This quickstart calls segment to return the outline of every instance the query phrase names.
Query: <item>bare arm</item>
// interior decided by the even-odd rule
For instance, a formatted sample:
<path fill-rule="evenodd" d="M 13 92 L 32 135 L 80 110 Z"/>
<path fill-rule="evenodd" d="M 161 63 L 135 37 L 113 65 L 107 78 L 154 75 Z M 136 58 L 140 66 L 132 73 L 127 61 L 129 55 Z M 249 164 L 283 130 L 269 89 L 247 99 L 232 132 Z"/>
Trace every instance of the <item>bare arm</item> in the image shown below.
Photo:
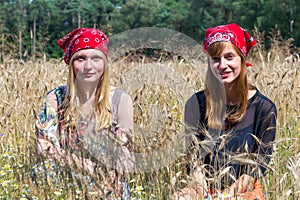
<path fill-rule="evenodd" d="M 129 95 L 125 93 L 123 93 L 121 97 L 119 106 L 118 111 L 118 118 L 117 133 L 116 133 L 119 146 L 121 147 L 121 151 L 119 159 L 118 166 L 117 166 L 120 170 L 124 172 L 128 172 L 133 169 L 134 165 L 134 158 L 132 150 L 133 150 L 133 142 L 134 144 L 133 137 L 133 106 L 132 101 Z"/>
<path fill-rule="evenodd" d="M 46 98 L 42 110 L 36 123 L 36 130 L 38 138 L 37 149 L 39 154 L 46 158 L 51 159 L 61 164 L 65 164 L 66 163 L 71 164 L 75 164 L 75 166 L 88 172 L 93 174 L 94 170 L 95 164 L 90 161 L 90 160 L 79 157 L 74 154 L 71 154 L 60 148 L 60 144 L 58 138 L 59 138 L 58 131 L 57 97 L 56 97 L 55 93 L 49 93 Z"/>
<path fill-rule="evenodd" d="M 56 148 L 54 144 L 51 142 L 47 140 L 39 138 L 38 141 L 37 149 L 40 154 L 48 159 L 52 160 L 62 165 L 68 164 L 72 164 L 72 166 L 82 170 L 88 171 L 87 172 L 92 175 L 96 172 L 95 171 L 96 164 L 91 161 L 90 159 L 86 159 L 78 156 L 74 154 L 68 153 L 64 150 L 60 148 Z"/>

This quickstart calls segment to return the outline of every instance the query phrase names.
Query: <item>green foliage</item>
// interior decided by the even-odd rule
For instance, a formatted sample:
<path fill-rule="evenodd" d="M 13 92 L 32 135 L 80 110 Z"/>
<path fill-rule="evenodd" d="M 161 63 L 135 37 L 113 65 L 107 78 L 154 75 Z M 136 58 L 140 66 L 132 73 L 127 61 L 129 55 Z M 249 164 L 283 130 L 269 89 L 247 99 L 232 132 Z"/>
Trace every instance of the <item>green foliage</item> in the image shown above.
<path fill-rule="evenodd" d="M 167 0 L 163 2 L 165 3 L 160 3 L 160 5 L 157 11 L 156 15 L 157 15 L 156 19 L 155 26 L 172 29 L 175 30 L 185 33 L 186 31 L 186 25 L 188 21 L 187 15 L 188 16 L 189 15 L 189 11 L 190 3 L 183 0 L 171 1 L 173 0 Z"/>
<path fill-rule="evenodd" d="M 142 27 L 146 27 L 153 26 L 155 23 L 156 10 L 159 6 L 159 2 L 155 0 L 129 0 L 131 1 L 127 1 L 120 7 L 116 7 L 111 15 L 111 21 L 110 21 L 115 32 L 117 33 L 130 29 Z"/>
<path fill-rule="evenodd" d="M 181 32 L 202 43 L 205 32 L 207 28 L 226 23 L 236 22 L 251 32 L 256 28 L 261 31 L 265 31 L 265 47 L 269 47 L 270 42 L 268 38 L 273 28 L 278 27 L 284 39 L 292 37 L 294 39 L 293 44 L 295 48 L 300 46 L 300 1 L 294 0 L 242 0 L 238 1 L 228 0 L 134 0 L 73 0 L 69 1 L 65 0 L 33 0 L 29 1 L 17 0 L 2 0 L 0 4 L 0 39 L 1 43 L 0 48 L 2 60 L 11 58 L 30 59 L 33 55 L 33 49 L 36 49 L 35 56 L 40 57 L 45 55 L 49 58 L 56 58 L 61 57 L 63 53 L 57 44 L 57 40 L 66 33 L 77 27 L 96 27 L 107 31 L 108 35 L 116 34 L 129 29 L 144 27 L 160 27 L 172 29 Z M 36 29 L 36 33 L 33 27 L 35 23 Z M 12 41 L 7 38 L 14 38 Z M 34 34 L 36 40 L 34 44 Z M 16 44 L 8 44 L 13 42 Z"/>

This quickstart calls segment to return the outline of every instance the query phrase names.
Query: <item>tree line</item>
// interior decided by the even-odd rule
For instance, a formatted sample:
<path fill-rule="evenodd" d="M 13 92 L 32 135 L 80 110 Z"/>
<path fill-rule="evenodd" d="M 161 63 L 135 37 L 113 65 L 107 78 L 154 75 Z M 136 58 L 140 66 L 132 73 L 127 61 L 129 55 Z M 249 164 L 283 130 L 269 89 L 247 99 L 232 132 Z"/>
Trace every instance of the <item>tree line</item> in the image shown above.
<path fill-rule="evenodd" d="M 57 58 L 62 56 L 62 52 L 57 45 L 57 40 L 68 32 L 77 27 L 95 27 L 100 29 L 110 36 L 131 29 L 143 27 L 158 27 L 167 28 L 181 32 L 201 43 L 205 34 L 205 30 L 209 27 L 227 23 L 235 22 L 251 32 L 255 28 L 264 33 L 266 44 L 268 43 L 268 38 L 272 37 L 271 30 L 277 27 L 284 39 L 293 38 L 293 47 L 300 47 L 300 0 L 241 0 L 237 1 L 231 0 L 0 0 L 0 37 L 1 41 L 0 48 L 1 52 L 0 59 L 2 61 L 7 58 L 28 59 L 35 59 L 39 57 L 45 56 L 49 58 Z"/>

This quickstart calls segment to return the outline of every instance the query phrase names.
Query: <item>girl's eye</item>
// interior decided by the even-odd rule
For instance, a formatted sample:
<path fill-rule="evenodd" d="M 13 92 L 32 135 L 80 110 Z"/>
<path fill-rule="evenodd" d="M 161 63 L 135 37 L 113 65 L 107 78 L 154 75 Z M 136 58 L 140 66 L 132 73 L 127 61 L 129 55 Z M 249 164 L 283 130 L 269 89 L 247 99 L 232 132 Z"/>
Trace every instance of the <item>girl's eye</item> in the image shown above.
<path fill-rule="evenodd" d="M 92 60 L 97 62 L 98 61 L 102 60 L 102 58 L 98 57 L 93 57 Z"/>
<path fill-rule="evenodd" d="M 77 61 L 82 62 L 88 60 L 90 60 L 94 62 L 98 62 L 102 60 L 102 58 L 97 56 L 93 57 L 81 56 L 80 55 L 74 59 Z"/>
<path fill-rule="evenodd" d="M 214 63 L 216 63 L 220 61 L 220 58 L 216 57 L 214 57 L 212 58 Z"/>
<path fill-rule="evenodd" d="M 85 60 L 85 57 L 81 56 L 79 56 L 75 59 L 78 61 L 81 61 Z"/>
<path fill-rule="evenodd" d="M 231 60 L 235 57 L 234 56 L 233 54 L 230 54 L 226 56 L 226 59 Z"/>

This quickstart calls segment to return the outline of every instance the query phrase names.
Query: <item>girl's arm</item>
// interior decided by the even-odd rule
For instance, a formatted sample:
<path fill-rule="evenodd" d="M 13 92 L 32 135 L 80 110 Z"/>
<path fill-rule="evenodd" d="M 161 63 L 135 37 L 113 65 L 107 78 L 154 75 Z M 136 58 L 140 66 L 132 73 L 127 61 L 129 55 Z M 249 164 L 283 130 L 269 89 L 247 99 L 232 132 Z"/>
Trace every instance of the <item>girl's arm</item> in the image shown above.
<path fill-rule="evenodd" d="M 60 145 L 58 131 L 58 121 L 59 123 L 58 116 L 58 101 L 59 96 L 55 92 L 57 91 L 53 90 L 53 92 L 51 92 L 47 95 L 43 104 L 42 109 L 38 116 L 36 123 L 36 131 L 38 139 L 37 149 L 39 154 L 46 158 L 51 159 L 61 164 L 69 163 L 75 164 L 75 166 L 86 171 L 90 173 L 94 172 L 95 163 L 91 162 L 89 159 L 85 159 L 69 153 L 62 149 Z"/>
<path fill-rule="evenodd" d="M 255 152 L 258 156 L 257 162 L 262 167 L 260 167 L 262 174 L 264 174 L 266 170 L 268 164 L 271 158 L 271 155 L 273 150 L 276 133 L 277 110 L 275 104 L 271 104 L 271 105 L 262 107 L 262 111 L 260 114 L 259 118 L 258 118 L 260 122 L 258 127 L 257 128 L 257 132 L 256 137 L 258 138 L 257 147 L 257 151 Z"/>
<path fill-rule="evenodd" d="M 124 92 L 121 96 L 120 103 L 118 109 L 118 118 L 119 116 L 116 135 L 117 137 L 118 144 L 121 148 L 121 152 L 120 152 L 117 164 L 119 169 L 124 172 L 128 172 L 133 169 L 134 165 L 134 161 L 133 148 L 134 141 L 133 140 L 133 131 L 134 127 L 133 116 L 133 104 L 131 99 L 129 95 L 125 93 Z"/>
<path fill-rule="evenodd" d="M 258 178 L 265 173 L 266 168 L 269 162 L 271 156 L 276 133 L 276 123 L 277 113 L 276 106 L 268 101 L 265 101 L 261 108 L 259 114 L 255 117 L 257 117 L 258 124 L 256 128 L 257 150 L 253 153 L 257 154 L 255 162 L 256 161 L 260 169 L 259 174 L 255 175 L 250 175 L 244 174 L 240 177 L 239 177 L 237 181 L 230 186 L 230 194 L 232 195 L 249 191 L 253 190 L 253 184 L 256 178 Z"/>
<path fill-rule="evenodd" d="M 95 171 L 96 164 L 91 161 L 90 159 L 86 159 L 78 156 L 74 154 L 69 153 L 64 150 L 60 148 L 55 147 L 52 142 L 48 141 L 49 140 L 39 138 L 38 140 L 37 149 L 40 155 L 41 155 L 46 158 L 52 160 L 61 165 L 70 164 L 74 165 L 75 168 L 83 170 L 87 172 L 92 175 L 94 175 Z"/>

